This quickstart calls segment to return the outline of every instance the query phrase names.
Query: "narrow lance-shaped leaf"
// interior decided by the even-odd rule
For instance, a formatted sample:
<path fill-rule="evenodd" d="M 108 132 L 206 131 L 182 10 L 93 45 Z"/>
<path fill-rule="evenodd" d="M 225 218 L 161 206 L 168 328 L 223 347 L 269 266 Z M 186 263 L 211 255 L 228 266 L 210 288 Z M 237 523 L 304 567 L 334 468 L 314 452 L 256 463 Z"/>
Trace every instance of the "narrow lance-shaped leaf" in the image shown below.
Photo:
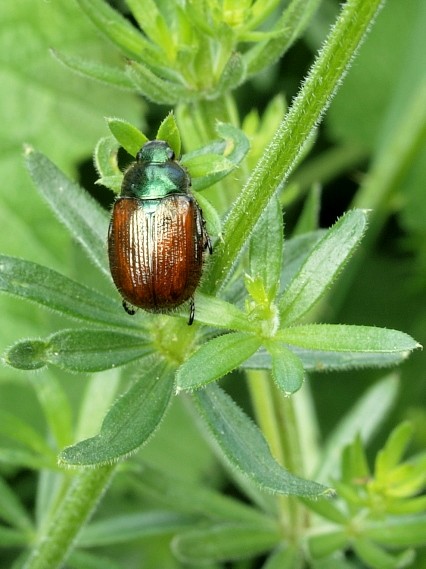
<path fill-rule="evenodd" d="M 220 454 L 232 468 L 241 473 L 262 490 L 280 494 L 313 497 L 321 496 L 331 492 L 328 488 L 315 482 L 302 479 L 292 474 L 280 466 L 273 458 L 269 450 L 268 446 L 259 429 L 249 418 L 233 401 L 229 396 L 216 385 L 194 392 L 192 398 L 212 437 L 216 447 L 220 450 Z"/>
<path fill-rule="evenodd" d="M 119 145 L 116 139 L 112 136 L 104 137 L 99 140 L 95 148 L 94 155 L 94 161 L 97 172 L 101 177 L 120 176 L 122 175 L 118 165 L 118 161 L 117 156 L 119 148 Z"/>
<path fill-rule="evenodd" d="M 158 359 L 140 373 L 133 384 L 124 395 L 115 402 L 103 421 L 100 433 L 94 437 L 82 441 L 71 447 L 64 449 L 60 456 L 60 461 L 67 464 L 78 465 L 93 465 L 109 463 L 123 457 L 136 450 L 148 440 L 160 424 L 169 405 L 173 388 L 173 370 L 169 368 L 163 360 Z"/>
<path fill-rule="evenodd" d="M 280 342 L 275 341 L 272 339 L 266 343 L 266 347 L 271 355 L 272 365 L 272 376 L 279 389 L 287 396 L 299 390 L 302 385 L 305 375 L 302 362 L 296 355 Z"/>
<path fill-rule="evenodd" d="M 181 152 L 181 140 L 180 135 L 176 121 L 173 112 L 170 112 L 162 122 L 158 130 L 156 135 L 156 139 L 163 140 L 167 141 L 170 146 L 174 152 L 176 158 L 179 159 Z"/>
<path fill-rule="evenodd" d="M 33 524 L 29 515 L 17 495 L 9 486 L 1 476 L 0 478 L 0 515 L 1 519 L 9 524 L 25 531 L 32 530 L 33 528 Z"/>
<path fill-rule="evenodd" d="M 186 88 L 179 84 L 170 80 L 164 79 L 155 73 L 143 63 L 138 63 L 133 61 L 128 64 L 126 71 L 129 78 L 133 83 L 135 88 L 139 90 L 142 94 L 150 100 L 158 104 L 172 105 L 190 99 L 190 94 Z"/>
<path fill-rule="evenodd" d="M 214 338 L 200 346 L 195 353 L 186 360 L 178 370 L 176 378 L 176 386 L 178 391 L 195 389 L 220 378 L 236 368 L 259 348 L 261 341 L 258 337 L 239 332 L 235 332 Z"/>
<path fill-rule="evenodd" d="M 359 210 L 353 210 L 344 215 L 326 234 L 314 248 L 309 256 L 280 299 L 279 306 L 283 324 L 288 325 L 293 323 L 305 315 L 318 301 L 324 294 L 356 247 L 363 235 L 367 224 L 366 212 Z"/>
<path fill-rule="evenodd" d="M 316 470 L 315 479 L 324 482 L 332 476 L 336 478 L 338 465 L 344 447 L 351 442 L 358 432 L 365 445 L 370 440 L 387 416 L 396 399 L 398 391 L 398 382 L 395 375 L 391 375 L 371 387 L 353 406 L 341 420 L 327 439 L 321 458 L 321 462 Z"/>
<path fill-rule="evenodd" d="M 285 544 L 274 550 L 261 569 L 301 569 L 304 563 L 302 551 L 295 546 Z"/>
<path fill-rule="evenodd" d="M 0 290 L 12 295 L 20 297 L 44 306 L 65 316 L 88 322 L 121 327 L 134 328 L 138 327 L 138 323 L 128 318 L 122 309 L 119 303 L 46 267 L 28 261 L 0 255 Z"/>
<path fill-rule="evenodd" d="M 420 515 L 414 516 L 397 516 L 376 522 L 367 522 L 363 530 L 366 536 L 380 544 L 395 547 L 420 547 L 424 546 L 424 538 L 426 534 L 426 515 L 424 512 Z"/>
<path fill-rule="evenodd" d="M 229 524 L 212 525 L 201 529 L 193 529 L 176 536 L 172 543 L 172 549 L 177 558 L 185 563 L 197 566 L 201 566 L 207 562 L 212 563 L 250 557 L 264 553 L 274 548 L 280 542 L 280 535 L 277 528 L 248 525 Z"/>
<path fill-rule="evenodd" d="M 414 551 L 409 550 L 397 555 L 393 555 L 365 537 L 358 537 L 353 543 L 353 548 L 358 557 L 368 566 L 379 569 L 383 568 L 390 569 L 398 569 L 401 567 L 407 567 L 412 566 L 415 555 Z"/>
<path fill-rule="evenodd" d="M 255 324 L 249 320 L 246 314 L 240 310 L 233 304 L 227 302 L 217 297 L 213 297 L 207 296 L 199 292 L 195 294 L 196 316 L 196 320 L 206 325 L 233 330 L 249 332 L 255 332 L 256 328 Z M 187 309 L 185 306 L 177 312 L 187 319 Z"/>
<path fill-rule="evenodd" d="M 396 427 L 389 436 L 384 447 L 377 453 L 375 464 L 375 475 L 380 484 L 381 479 L 385 482 L 391 470 L 397 466 L 406 450 L 409 443 L 412 438 L 414 428 L 410 422 L 406 421 Z"/>
<path fill-rule="evenodd" d="M 71 181 L 44 155 L 29 148 L 26 155 L 26 164 L 32 179 L 38 191 L 48 203 L 55 214 L 64 224 L 70 232 L 83 247 L 85 251 L 103 273 L 110 278 L 105 243 L 108 227 L 108 215 L 92 197 L 75 183 Z"/>
<path fill-rule="evenodd" d="M 288 239 L 285 242 L 285 255 L 281 273 L 280 292 L 284 291 L 305 262 L 313 248 L 325 234 L 325 230 L 318 230 Z"/>
<path fill-rule="evenodd" d="M 283 217 L 281 207 L 277 198 L 273 197 L 261 218 L 250 241 L 250 272 L 252 279 L 260 278 L 264 285 L 266 294 L 271 301 L 274 297 L 278 289 L 281 270 L 284 243 L 283 226 Z"/>
<path fill-rule="evenodd" d="M 294 236 L 301 235 L 318 230 L 319 224 L 319 218 L 321 202 L 321 188 L 319 184 L 314 184 L 311 188 L 307 197 L 305 200 L 302 212 L 299 217 L 295 228 L 292 235 Z"/>
<path fill-rule="evenodd" d="M 124 70 L 100 63 L 58 52 L 54 50 L 51 50 L 55 58 L 70 69 L 82 75 L 113 86 L 128 90 L 133 89 L 133 84 L 127 76 Z"/>
<path fill-rule="evenodd" d="M 135 157 L 137 153 L 148 140 L 148 138 L 138 129 L 133 125 L 124 120 L 116 118 L 108 118 L 107 121 L 109 129 L 117 141 L 131 156 Z"/>
<path fill-rule="evenodd" d="M 244 82 L 246 77 L 247 69 L 245 60 L 239 52 L 232 53 L 223 70 L 219 79 L 216 89 L 219 94 L 234 89 Z"/>
<path fill-rule="evenodd" d="M 148 496 L 162 506 L 184 513 L 197 515 L 218 521 L 231 521 L 241 523 L 263 525 L 271 523 L 271 519 L 260 510 L 235 498 L 223 494 L 216 490 L 202 486 L 201 483 L 196 483 L 192 480 L 179 479 L 174 472 L 168 472 L 145 463 L 134 469 L 137 487 L 143 494 Z M 192 499 L 188 500 L 190 494 Z"/>
<path fill-rule="evenodd" d="M 103 0 L 77 0 L 80 7 L 94 23 L 101 32 L 119 47 L 128 56 L 136 58 L 147 57 L 155 55 L 153 47 L 146 39 L 141 32 L 136 29 L 129 21 L 116 10 Z"/>
<path fill-rule="evenodd" d="M 219 236 L 221 233 L 221 219 L 217 211 L 213 206 L 202 194 L 197 192 L 192 192 L 201 209 L 206 223 L 207 231 L 210 237 L 215 236 Z"/>
<path fill-rule="evenodd" d="M 69 371 L 80 372 L 95 372 L 113 368 L 144 357 L 152 352 L 153 348 L 147 338 L 141 335 L 104 330 L 86 329 L 61 330 L 45 340 L 26 340 L 18 342 L 7 351 L 4 357 L 5 363 L 18 369 L 31 370 L 42 368 L 48 364 L 52 364 Z"/>
<path fill-rule="evenodd" d="M 192 181 L 193 189 L 199 191 L 214 184 L 231 172 L 245 157 L 250 147 L 249 142 L 245 134 L 239 129 L 230 124 L 224 123 L 218 123 L 216 127 L 216 131 L 222 140 L 215 141 L 210 144 L 190 152 L 183 155 L 181 162 L 191 173 L 193 177 Z M 210 155 L 222 156 L 222 166 L 209 173 L 199 172 L 203 174 L 201 178 L 196 177 L 190 170 L 195 166 L 199 167 Z M 227 159 L 228 168 L 224 167 L 223 159 Z"/>
<path fill-rule="evenodd" d="M 42 436 L 38 433 L 36 429 L 17 416 L 0 409 L 0 434 L 24 446 L 30 451 L 36 454 L 45 455 L 51 459 L 54 459 L 54 452 Z"/>
<path fill-rule="evenodd" d="M 421 347 L 415 340 L 405 333 L 395 330 L 365 326 L 321 324 L 312 324 L 284 328 L 279 331 L 279 337 L 284 343 L 300 347 L 309 350 L 322 350 L 330 352 L 343 352 L 355 356 L 353 366 L 360 362 L 356 358 L 357 354 L 365 354 L 368 365 L 384 366 L 406 359 L 412 350 Z M 388 356 L 394 357 L 390 361 Z"/>
<path fill-rule="evenodd" d="M 259 43 L 249 50 L 245 55 L 248 71 L 250 75 L 255 74 L 271 65 L 289 49 L 293 43 L 300 35 L 308 24 L 314 12 L 319 4 L 320 0 L 292 0 L 274 26 L 273 30 L 279 32 L 278 37 Z M 256 18 L 256 11 L 254 15 Z"/>
<path fill-rule="evenodd" d="M 146 0 L 142 3 L 138 0 L 125 0 L 138 24 L 145 33 L 147 37 L 151 39 L 154 43 L 161 47 L 166 51 L 173 48 L 173 41 L 172 43 L 173 34 L 171 30 L 169 30 L 166 22 L 156 4 L 153 0 Z"/>
<path fill-rule="evenodd" d="M 110 547 L 115 544 L 126 544 L 131 541 L 142 538 L 165 535 L 169 537 L 171 533 L 175 533 L 194 524 L 194 518 L 173 512 L 161 511 L 148 511 L 123 515 L 119 515 L 93 522 L 86 527 L 79 538 L 79 546 L 86 548 L 90 548 L 106 546 Z"/>

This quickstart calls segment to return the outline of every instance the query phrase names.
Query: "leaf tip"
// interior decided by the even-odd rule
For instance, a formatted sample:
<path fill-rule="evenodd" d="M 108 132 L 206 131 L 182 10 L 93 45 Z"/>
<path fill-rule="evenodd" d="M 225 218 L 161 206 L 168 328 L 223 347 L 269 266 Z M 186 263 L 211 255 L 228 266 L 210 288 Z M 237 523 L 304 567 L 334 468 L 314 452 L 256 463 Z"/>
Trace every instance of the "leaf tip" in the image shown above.
<path fill-rule="evenodd" d="M 23 149 L 24 157 L 27 157 L 35 151 L 34 147 L 30 144 L 26 143 L 23 144 Z"/>

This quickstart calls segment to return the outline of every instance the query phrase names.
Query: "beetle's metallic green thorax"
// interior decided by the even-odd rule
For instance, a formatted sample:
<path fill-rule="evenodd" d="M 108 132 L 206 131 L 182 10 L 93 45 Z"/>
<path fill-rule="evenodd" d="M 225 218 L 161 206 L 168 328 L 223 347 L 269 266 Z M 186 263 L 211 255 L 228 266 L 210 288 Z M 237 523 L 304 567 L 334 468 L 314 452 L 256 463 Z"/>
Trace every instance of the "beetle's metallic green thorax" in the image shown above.
<path fill-rule="evenodd" d="M 122 184 L 121 193 L 121 197 L 132 197 L 142 199 L 155 199 L 165 197 L 171 194 L 187 194 L 189 190 L 190 180 L 187 173 L 174 159 L 174 154 L 167 142 L 154 140 L 149 142 L 144 145 L 137 155 L 137 160 L 125 173 Z"/>

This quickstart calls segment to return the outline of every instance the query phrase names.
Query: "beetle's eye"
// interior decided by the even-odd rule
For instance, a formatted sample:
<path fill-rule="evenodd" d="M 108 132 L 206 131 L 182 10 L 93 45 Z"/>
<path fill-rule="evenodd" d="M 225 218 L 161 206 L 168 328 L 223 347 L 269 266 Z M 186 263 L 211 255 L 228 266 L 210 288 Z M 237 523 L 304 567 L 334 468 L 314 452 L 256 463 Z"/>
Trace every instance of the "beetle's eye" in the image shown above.
<path fill-rule="evenodd" d="M 175 160 L 175 155 L 174 151 L 170 149 L 169 158 L 171 160 Z"/>

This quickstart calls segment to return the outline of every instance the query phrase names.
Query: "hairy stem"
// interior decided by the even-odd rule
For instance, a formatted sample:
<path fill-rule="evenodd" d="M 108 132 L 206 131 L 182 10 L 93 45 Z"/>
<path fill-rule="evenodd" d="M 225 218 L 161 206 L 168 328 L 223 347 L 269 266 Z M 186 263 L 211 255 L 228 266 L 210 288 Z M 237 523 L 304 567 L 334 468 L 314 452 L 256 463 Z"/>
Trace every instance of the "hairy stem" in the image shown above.
<path fill-rule="evenodd" d="M 272 196 L 283 187 L 298 157 L 331 101 L 355 54 L 382 4 L 382 0 L 348 0 L 311 69 L 300 91 L 259 162 L 248 182 L 236 201 L 223 227 L 223 241 L 217 245 L 206 280 L 206 290 L 213 292 L 218 290 L 228 278 L 256 223 Z"/>

